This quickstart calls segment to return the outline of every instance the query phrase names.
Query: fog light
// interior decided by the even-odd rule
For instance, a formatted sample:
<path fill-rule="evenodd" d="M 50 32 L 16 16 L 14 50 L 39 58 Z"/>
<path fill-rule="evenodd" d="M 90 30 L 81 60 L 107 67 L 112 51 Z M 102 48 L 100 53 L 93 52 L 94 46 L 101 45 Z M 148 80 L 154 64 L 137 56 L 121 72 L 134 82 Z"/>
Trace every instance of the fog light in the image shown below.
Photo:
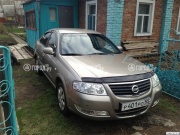
<path fill-rule="evenodd" d="M 90 110 L 80 107 L 76 105 L 75 104 L 76 109 L 80 112 L 86 115 L 97 116 L 109 116 L 109 113 L 106 111 L 100 111 Z"/>
<path fill-rule="evenodd" d="M 110 114 L 106 111 L 95 111 L 96 115 L 99 116 L 108 116 Z"/>
<path fill-rule="evenodd" d="M 158 100 L 154 101 L 154 103 L 152 107 L 156 106 L 159 102 L 159 98 Z"/>

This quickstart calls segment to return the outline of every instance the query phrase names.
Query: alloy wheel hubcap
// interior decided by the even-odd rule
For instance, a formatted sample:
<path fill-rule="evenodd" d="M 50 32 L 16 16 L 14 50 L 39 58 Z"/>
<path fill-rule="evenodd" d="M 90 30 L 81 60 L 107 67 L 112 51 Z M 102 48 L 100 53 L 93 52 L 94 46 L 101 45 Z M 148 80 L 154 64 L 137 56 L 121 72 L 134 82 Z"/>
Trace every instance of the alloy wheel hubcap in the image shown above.
<path fill-rule="evenodd" d="M 63 89 L 60 87 L 59 86 L 58 92 L 58 96 L 59 106 L 62 111 L 64 110 L 65 106 L 65 97 Z"/>

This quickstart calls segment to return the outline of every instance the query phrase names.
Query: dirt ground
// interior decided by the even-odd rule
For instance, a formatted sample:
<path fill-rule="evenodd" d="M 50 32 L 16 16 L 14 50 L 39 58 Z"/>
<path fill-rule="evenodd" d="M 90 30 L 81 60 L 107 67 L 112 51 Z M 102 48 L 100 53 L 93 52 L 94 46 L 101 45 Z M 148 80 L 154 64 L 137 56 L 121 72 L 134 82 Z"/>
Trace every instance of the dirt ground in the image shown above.
<path fill-rule="evenodd" d="M 26 72 L 23 69 L 24 64 L 28 63 L 33 65 L 34 61 L 32 60 L 26 60 L 20 61 L 21 65 L 13 67 L 14 76 L 16 93 L 16 104 L 18 120 L 20 127 L 20 135 L 33 134 L 40 134 L 44 135 L 48 134 L 61 135 L 74 135 L 78 134 L 87 135 L 164 135 L 168 132 L 180 132 L 180 101 L 169 96 L 164 94 L 163 95 L 160 101 L 160 103 L 149 112 L 143 115 L 134 118 L 118 120 L 114 121 L 95 121 L 87 120 L 76 115 L 72 113 L 69 117 L 65 117 L 60 114 L 58 108 L 56 101 L 56 97 L 54 89 L 48 81 L 44 76 L 39 77 L 34 71 Z"/>

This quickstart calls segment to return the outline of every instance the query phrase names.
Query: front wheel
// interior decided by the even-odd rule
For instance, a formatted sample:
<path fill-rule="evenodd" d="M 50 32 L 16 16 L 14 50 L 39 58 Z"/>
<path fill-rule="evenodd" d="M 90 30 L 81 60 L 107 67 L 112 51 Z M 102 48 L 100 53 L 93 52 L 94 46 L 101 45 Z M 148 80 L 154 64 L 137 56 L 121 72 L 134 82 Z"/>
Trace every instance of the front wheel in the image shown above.
<path fill-rule="evenodd" d="M 69 112 L 67 105 L 66 99 L 66 95 L 63 87 L 61 83 L 58 83 L 57 88 L 56 87 L 57 91 L 58 105 L 59 105 L 60 111 L 64 116 L 68 116 Z"/>

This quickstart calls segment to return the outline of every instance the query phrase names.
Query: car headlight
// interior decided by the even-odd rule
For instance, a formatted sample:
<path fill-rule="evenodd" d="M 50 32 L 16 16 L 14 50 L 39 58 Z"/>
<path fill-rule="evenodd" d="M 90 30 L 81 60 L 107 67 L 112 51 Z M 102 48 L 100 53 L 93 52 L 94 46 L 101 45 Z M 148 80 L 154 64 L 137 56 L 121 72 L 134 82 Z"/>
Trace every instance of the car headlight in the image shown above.
<path fill-rule="evenodd" d="M 153 77 L 152 76 L 152 81 L 153 87 L 155 87 L 160 84 L 160 82 L 158 77 L 155 73 Z"/>
<path fill-rule="evenodd" d="M 91 83 L 81 82 L 74 82 L 73 85 L 73 89 L 77 91 L 85 94 L 96 95 L 102 96 L 107 95 L 106 91 L 103 86 L 102 84 Z"/>

